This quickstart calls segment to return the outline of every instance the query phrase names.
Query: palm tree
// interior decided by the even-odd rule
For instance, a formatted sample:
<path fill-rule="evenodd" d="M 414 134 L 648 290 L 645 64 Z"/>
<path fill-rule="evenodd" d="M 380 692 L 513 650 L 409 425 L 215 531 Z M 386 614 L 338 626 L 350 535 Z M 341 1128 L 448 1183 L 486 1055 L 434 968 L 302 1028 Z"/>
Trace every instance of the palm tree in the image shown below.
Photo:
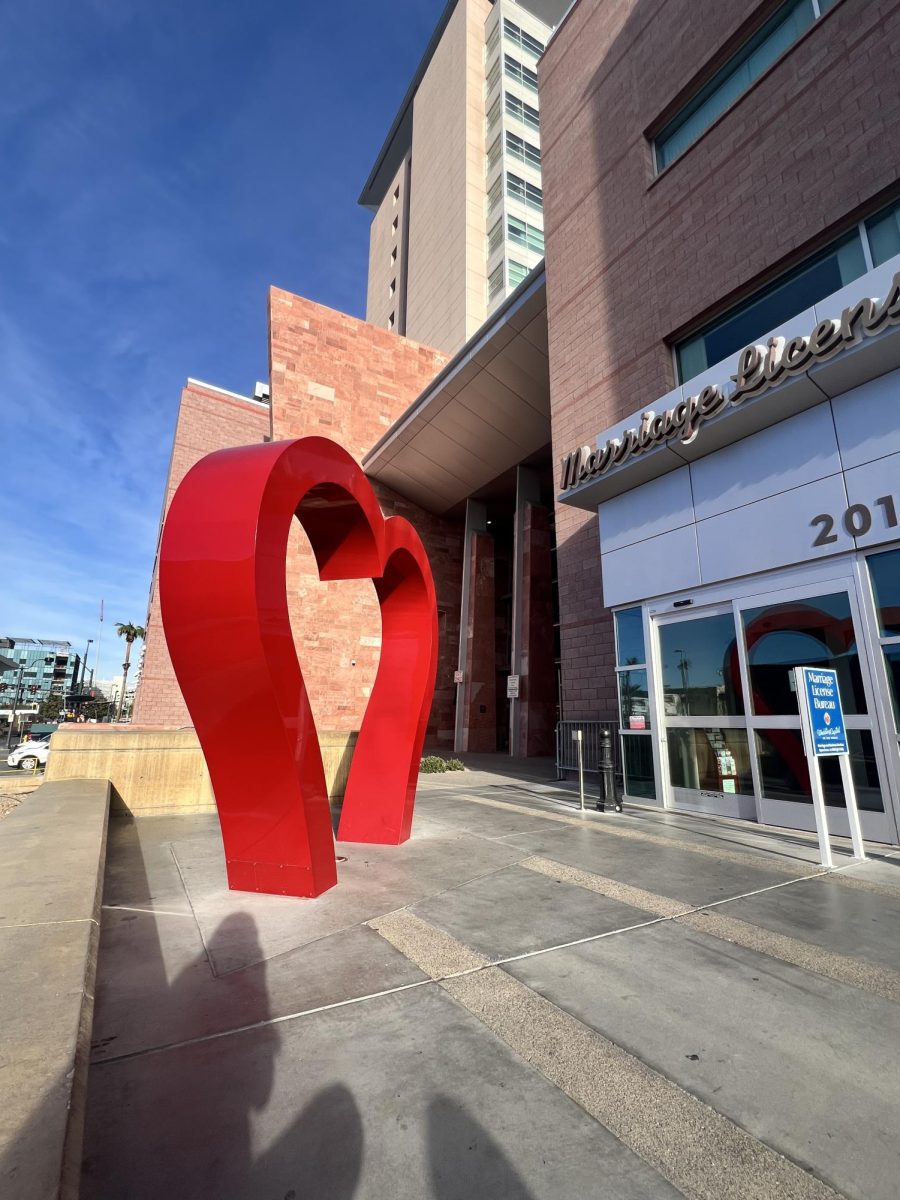
<path fill-rule="evenodd" d="M 130 623 L 116 623 L 116 629 L 117 635 L 126 639 L 125 659 L 123 665 L 123 680 L 116 718 L 117 721 L 121 720 L 125 699 L 127 683 L 127 677 L 129 669 L 131 647 L 134 641 L 139 638 L 143 640 L 146 636 L 146 628 Z"/>

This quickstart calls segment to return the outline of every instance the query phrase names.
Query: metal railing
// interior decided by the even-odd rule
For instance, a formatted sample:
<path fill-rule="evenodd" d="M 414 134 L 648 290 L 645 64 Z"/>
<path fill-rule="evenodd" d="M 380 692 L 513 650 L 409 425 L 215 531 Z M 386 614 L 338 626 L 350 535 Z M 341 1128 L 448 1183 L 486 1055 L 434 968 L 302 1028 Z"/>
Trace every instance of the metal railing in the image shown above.
<path fill-rule="evenodd" d="M 611 735 L 616 775 L 620 785 L 622 780 L 621 745 L 618 723 L 614 721 L 579 720 L 565 720 L 558 723 L 556 727 L 556 761 L 557 777 L 563 780 L 565 771 L 578 771 L 577 742 L 572 736 L 579 728 L 583 734 L 582 748 L 585 771 L 597 772 L 600 766 L 600 730 L 608 730 Z"/>

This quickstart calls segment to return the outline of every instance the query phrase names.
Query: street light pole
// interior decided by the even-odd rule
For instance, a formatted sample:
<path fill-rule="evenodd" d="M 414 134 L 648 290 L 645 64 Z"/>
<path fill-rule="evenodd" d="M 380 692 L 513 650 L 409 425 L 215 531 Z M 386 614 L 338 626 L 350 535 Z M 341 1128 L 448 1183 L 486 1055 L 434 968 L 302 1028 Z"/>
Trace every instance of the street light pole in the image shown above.
<path fill-rule="evenodd" d="M 81 668 L 81 680 L 78 689 L 78 693 L 80 704 L 83 705 L 84 685 L 87 665 L 87 661 L 90 646 L 93 642 L 93 638 L 88 638 L 84 656 Z"/>
<path fill-rule="evenodd" d="M 13 727 L 15 720 L 17 707 L 26 664 L 22 663 L 20 666 L 14 694 L 6 742 L 6 748 L 10 749 Z"/>

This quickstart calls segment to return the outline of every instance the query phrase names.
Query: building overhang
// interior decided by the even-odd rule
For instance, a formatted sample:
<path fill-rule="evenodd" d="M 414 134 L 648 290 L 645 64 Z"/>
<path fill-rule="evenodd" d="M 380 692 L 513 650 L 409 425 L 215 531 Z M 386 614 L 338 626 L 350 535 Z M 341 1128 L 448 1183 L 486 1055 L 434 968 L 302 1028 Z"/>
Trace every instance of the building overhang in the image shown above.
<path fill-rule="evenodd" d="M 741 385 L 754 358 L 750 346 L 597 435 L 594 445 L 575 448 L 561 459 L 558 502 L 593 512 L 600 504 L 900 367 L 900 256 L 793 318 L 789 323 L 760 339 L 757 376 L 764 376 L 763 365 L 788 361 L 792 353 L 809 356 L 803 369 L 784 369 L 777 382 L 756 393 L 742 394 Z M 860 305 L 871 305 L 874 318 L 883 310 L 880 327 L 869 332 Z M 842 343 L 838 332 L 845 327 L 857 336 Z M 829 322 L 835 326 L 834 345 L 827 344 Z M 817 346 L 820 329 L 822 354 L 810 353 Z M 849 315 L 858 314 L 848 325 Z"/>
<path fill-rule="evenodd" d="M 541 262 L 454 357 L 415 402 L 362 459 L 366 473 L 432 513 L 445 513 L 551 442 L 545 272 Z"/>

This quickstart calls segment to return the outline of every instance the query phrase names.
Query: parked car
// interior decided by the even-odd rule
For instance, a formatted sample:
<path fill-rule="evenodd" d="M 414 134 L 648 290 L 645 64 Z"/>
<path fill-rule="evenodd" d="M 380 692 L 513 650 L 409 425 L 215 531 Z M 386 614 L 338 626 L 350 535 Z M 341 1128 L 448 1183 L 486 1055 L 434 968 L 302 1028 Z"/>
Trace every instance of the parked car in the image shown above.
<path fill-rule="evenodd" d="M 19 744 L 7 757 L 7 765 L 11 767 L 18 767 L 24 770 L 33 770 L 39 765 L 46 765 L 50 750 L 49 739 L 36 738 Z"/>

